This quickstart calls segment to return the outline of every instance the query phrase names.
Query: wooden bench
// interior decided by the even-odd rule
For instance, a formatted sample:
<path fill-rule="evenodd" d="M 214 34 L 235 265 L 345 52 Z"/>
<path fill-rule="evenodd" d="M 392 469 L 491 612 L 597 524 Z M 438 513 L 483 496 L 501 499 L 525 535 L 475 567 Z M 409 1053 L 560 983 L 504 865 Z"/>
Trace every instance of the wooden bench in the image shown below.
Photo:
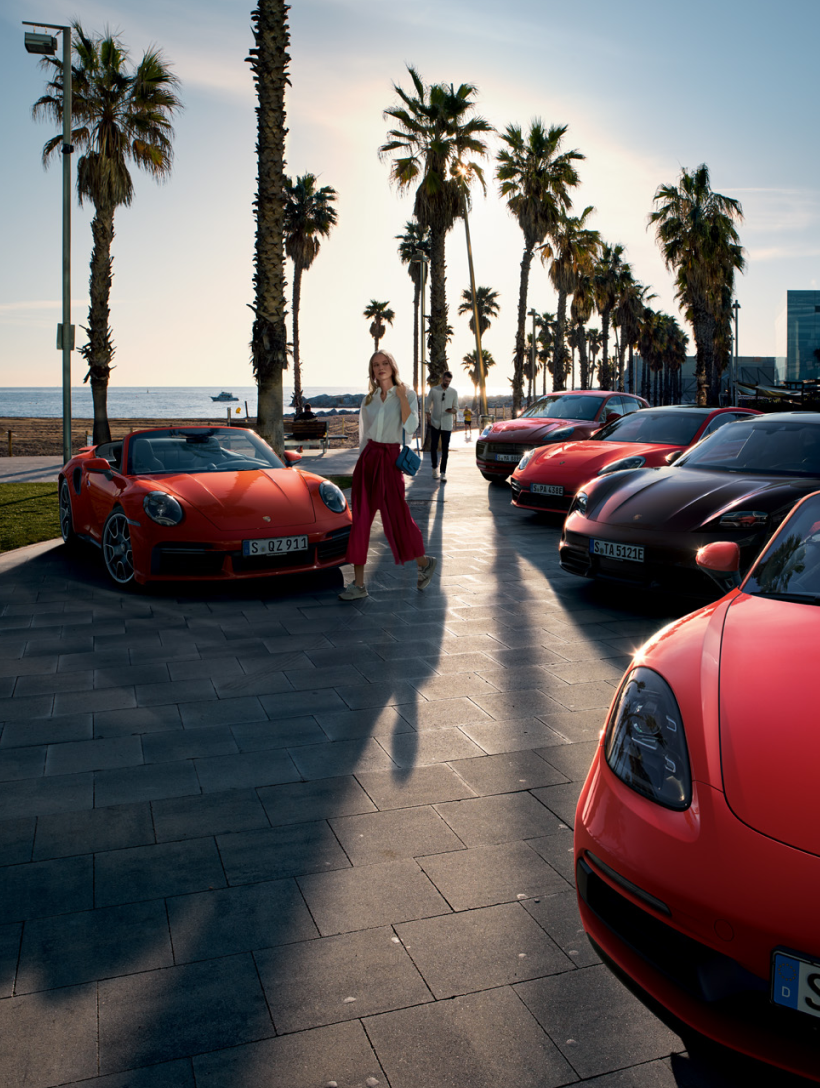
<path fill-rule="evenodd" d="M 286 448 L 290 446 L 302 447 L 307 445 L 313 448 L 322 448 L 322 455 L 328 450 L 327 422 L 318 420 L 293 420 L 290 424 L 290 431 L 285 433 Z"/>

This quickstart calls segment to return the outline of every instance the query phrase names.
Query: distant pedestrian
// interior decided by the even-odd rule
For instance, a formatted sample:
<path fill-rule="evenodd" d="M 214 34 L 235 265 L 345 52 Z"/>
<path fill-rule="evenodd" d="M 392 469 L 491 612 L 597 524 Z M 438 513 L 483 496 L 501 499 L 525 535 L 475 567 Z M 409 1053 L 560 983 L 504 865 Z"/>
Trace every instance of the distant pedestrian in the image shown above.
<path fill-rule="evenodd" d="M 347 550 L 347 561 L 354 566 L 354 579 L 339 596 L 340 600 L 348 601 L 368 597 L 363 575 L 368 553 L 371 526 L 376 510 L 380 512 L 384 531 L 396 563 L 401 564 L 414 560 L 418 567 L 417 589 L 426 589 L 437 567 L 437 558 L 425 555 L 422 535 L 411 514 L 405 498 L 403 473 L 395 466 L 401 447 L 403 430 L 409 440 L 419 425 L 417 394 L 400 380 L 396 361 L 388 352 L 376 351 L 369 361 L 369 390 L 362 403 L 359 416 L 360 454 L 354 472 L 352 484 L 352 527 Z"/>
<path fill-rule="evenodd" d="M 316 418 L 311 409 L 311 404 L 305 403 L 302 408 L 294 417 L 294 421 L 311 421 L 316 419 Z"/>
<path fill-rule="evenodd" d="M 431 389 L 426 399 L 426 414 L 430 432 L 430 445 L 432 472 L 433 479 L 440 478 L 442 482 L 446 482 L 446 473 L 451 435 L 458 409 L 458 394 L 451 386 L 452 374 L 449 370 L 442 374 L 440 384 Z M 441 445 L 441 470 L 439 475 L 438 460 L 439 441 Z"/>
<path fill-rule="evenodd" d="M 464 419 L 464 428 L 467 436 L 471 437 L 472 433 L 472 410 L 468 407 L 464 409 L 463 417 Z"/>

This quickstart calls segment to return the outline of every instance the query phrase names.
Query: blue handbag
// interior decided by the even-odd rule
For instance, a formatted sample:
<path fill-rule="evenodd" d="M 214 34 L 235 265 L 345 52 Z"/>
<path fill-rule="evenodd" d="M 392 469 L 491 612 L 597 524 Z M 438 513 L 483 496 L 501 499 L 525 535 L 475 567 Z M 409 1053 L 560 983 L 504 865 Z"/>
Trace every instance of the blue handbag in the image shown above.
<path fill-rule="evenodd" d="M 416 475 L 421 463 L 421 459 L 406 443 L 405 431 L 403 427 L 402 436 L 402 447 L 395 463 L 397 468 L 404 474 L 412 477 Z"/>

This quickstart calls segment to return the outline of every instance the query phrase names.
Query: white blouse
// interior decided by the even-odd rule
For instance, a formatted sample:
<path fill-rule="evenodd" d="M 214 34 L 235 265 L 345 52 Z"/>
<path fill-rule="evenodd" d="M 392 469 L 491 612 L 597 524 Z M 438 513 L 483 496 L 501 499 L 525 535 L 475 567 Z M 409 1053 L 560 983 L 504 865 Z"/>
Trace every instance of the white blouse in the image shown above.
<path fill-rule="evenodd" d="M 401 443 L 403 427 L 408 442 L 419 426 L 418 403 L 415 392 L 409 388 L 407 392 L 407 398 L 411 413 L 403 425 L 401 418 L 401 404 L 395 387 L 390 387 L 384 402 L 381 397 L 381 392 L 378 388 L 369 404 L 362 403 L 359 416 L 360 449 L 364 447 L 369 440 L 382 443 Z"/>

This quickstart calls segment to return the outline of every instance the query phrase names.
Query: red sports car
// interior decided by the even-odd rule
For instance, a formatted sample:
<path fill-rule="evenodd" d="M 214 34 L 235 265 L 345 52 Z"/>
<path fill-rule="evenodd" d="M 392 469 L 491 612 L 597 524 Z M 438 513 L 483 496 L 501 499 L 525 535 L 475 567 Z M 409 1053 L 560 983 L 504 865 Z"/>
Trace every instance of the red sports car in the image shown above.
<path fill-rule="evenodd" d="M 701 408 L 680 405 L 652 408 L 616 420 L 597 431 L 584 442 L 571 441 L 539 448 L 524 455 L 511 478 L 512 502 L 519 508 L 566 513 L 577 491 L 591 478 L 618 471 L 643 467 L 659 467 L 669 463 L 669 454 L 680 452 L 727 423 L 759 413 L 749 409 L 733 408 Z"/>
<path fill-rule="evenodd" d="M 86 448 L 65 465 L 58 480 L 61 532 L 66 544 L 79 537 L 100 546 L 106 571 L 114 582 L 122 586 L 135 582 L 241 578 L 318 570 L 343 564 L 352 518 L 343 492 L 330 481 L 293 467 L 300 456 L 287 452 L 285 464 L 259 436 L 247 429 L 205 426 L 137 431 L 124 439 Z"/>
<path fill-rule="evenodd" d="M 743 583 L 720 600 L 664 628 L 636 654 L 616 694 L 577 807 L 575 830 L 575 864 L 580 913 L 589 938 L 613 970 L 685 1035 L 687 1027 L 741 1052 L 820 1081 L 820 929 L 816 918 L 820 892 L 820 829 L 815 804 L 820 746 L 815 675 L 820 629 L 820 491 L 802 499 L 772 538 Z M 736 542 L 719 541 L 702 548 L 698 562 L 720 580 L 738 570 L 740 555 Z"/>
<path fill-rule="evenodd" d="M 485 428 L 476 444 L 476 463 L 484 478 L 492 482 L 503 482 L 512 472 L 525 453 L 546 443 L 585 439 L 607 422 L 648 406 L 643 398 L 628 394 L 596 390 L 572 391 L 552 393 L 540 399 L 516 419 L 497 422 Z"/>

